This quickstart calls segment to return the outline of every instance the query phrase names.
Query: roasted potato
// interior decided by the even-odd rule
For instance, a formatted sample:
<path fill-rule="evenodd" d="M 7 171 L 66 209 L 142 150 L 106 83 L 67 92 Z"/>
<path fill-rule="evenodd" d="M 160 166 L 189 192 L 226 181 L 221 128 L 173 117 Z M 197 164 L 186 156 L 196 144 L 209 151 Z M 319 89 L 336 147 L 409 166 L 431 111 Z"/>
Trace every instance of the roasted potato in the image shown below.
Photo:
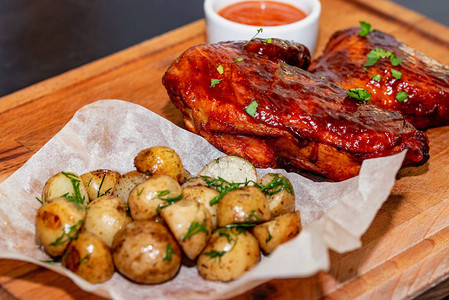
<path fill-rule="evenodd" d="M 290 182 L 286 177 L 281 174 L 273 173 L 268 173 L 260 179 L 258 183 L 262 186 L 262 190 L 266 196 L 269 204 L 269 209 L 270 209 L 272 218 L 288 213 L 295 212 L 295 197 L 294 193 L 293 188 Z"/>
<path fill-rule="evenodd" d="M 115 187 L 114 195 L 120 197 L 125 203 L 129 203 L 128 202 L 129 195 L 133 188 L 139 184 L 142 183 L 150 178 L 150 176 L 145 174 L 138 171 L 131 171 L 124 174 L 119 178 Z"/>
<path fill-rule="evenodd" d="M 153 221 L 135 221 L 128 224 L 118 232 L 114 239 L 112 247 L 113 259 L 116 267 L 123 275 L 136 282 L 149 284 L 160 283 L 164 282 L 174 277 L 180 268 L 181 260 L 181 251 L 177 243 L 167 228 L 160 224 Z"/>
<path fill-rule="evenodd" d="M 53 198 L 41 206 L 37 211 L 35 227 L 37 238 L 49 255 L 54 257 L 62 255 L 70 241 L 77 236 L 78 232 L 82 226 L 85 215 L 85 209 L 79 204 L 69 201 L 64 197 L 57 198 Z"/>
<path fill-rule="evenodd" d="M 118 172 L 109 170 L 100 169 L 100 170 L 93 171 L 85 173 L 80 176 L 87 190 L 88 195 L 91 202 L 95 199 L 104 195 L 112 195 L 119 178 L 120 178 L 120 174 Z"/>
<path fill-rule="evenodd" d="M 166 175 L 153 175 L 150 179 L 136 186 L 131 192 L 129 196 L 128 203 L 133 220 L 149 220 L 158 215 L 159 210 L 164 206 L 175 200 L 180 200 L 182 197 L 182 189 L 178 182 L 171 177 Z"/>
<path fill-rule="evenodd" d="M 209 188 L 205 186 L 189 186 L 183 188 L 183 198 L 187 200 L 193 200 L 202 203 L 208 210 L 211 216 L 212 220 L 212 226 L 214 230 L 217 226 L 217 205 L 210 205 L 210 201 L 216 197 L 218 198 L 219 194 L 215 189 Z"/>
<path fill-rule="evenodd" d="M 149 175 L 167 175 L 175 179 L 180 183 L 184 182 L 188 173 L 184 168 L 182 164 L 181 160 L 178 154 L 172 149 L 167 147 L 161 146 L 157 146 L 141 150 L 135 158 L 134 163 L 138 171 L 145 173 Z"/>
<path fill-rule="evenodd" d="M 212 226 L 211 215 L 203 203 L 189 199 L 184 199 L 168 206 L 161 210 L 161 215 L 177 240 L 188 258 L 193 260 L 199 255 L 206 245 L 212 231 Z"/>
<path fill-rule="evenodd" d="M 114 266 L 110 249 L 98 236 L 88 232 L 83 232 L 78 235 L 77 239 L 73 239 L 68 246 L 66 252 L 62 258 L 62 265 L 64 266 L 84 279 L 92 283 L 100 283 L 108 280 L 114 275 Z"/>
<path fill-rule="evenodd" d="M 259 261 L 260 255 L 260 249 L 256 238 L 250 233 L 245 230 L 234 228 L 219 228 L 212 235 L 207 246 L 197 260 L 197 265 L 199 273 L 204 279 L 216 281 L 230 281 L 238 278 L 251 268 Z"/>
<path fill-rule="evenodd" d="M 223 227 L 230 224 L 237 223 L 259 223 L 270 220 L 271 215 L 266 197 L 256 186 L 246 186 L 226 193 L 218 204 L 217 215 L 217 221 L 218 227 Z"/>
<path fill-rule="evenodd" d="M 112 244 L 113 239 L 118 230 L 125 226 L 127 223 L 131 222 L 131 218 L 127 214 L 125 204 L 121 198 L 114 196 L 106 195 L 98 198 L 91 202 L 87 207 L 87 211 L 82 232 L 86 231 L 94 234 L 98 236 L 110 247 Z"/>
<path fill-rule="evenodd" d="M 253 164 L 248 160 L 244 158 L 237 156 L 232 155 L 219 158 L 211 162 L 204 167 L 202 169 L 198 174 L 198 176 L 206 176 L 214 178 L 221 178 L 229 182 L 236 183 L 257 182 L 257 173 L 255 168 Z"/>
<path fill-rule="evenodd" d="M 65 195 L 71 197 L 76 197 L 83 200 L 82 201 L 84 205 L 88 203 L 89 199 L 87 191 L 81 179 L 77 174 L 70 172 L 60 172 L 50 177 L 44 186 L 42 193 L 42 202 L 46 202 L 51 199 L 60 197 Z"/>
<path fill-rule="evenodd" d="M 205 180 L 204 177 L 192 177 L 190 178 L 189 178 L 181 185 L 183 189 L 184 188 L 194 186 L 203 186 L 208 187 L 208 185 Z M 209 178 L 212 179 L 214 178 Z"/>
<path fill-rule="evenodd" d="M 299 212 L 295 212 L 282 215 L 272 220 L 258 225 L 253 228 L 252 232 L 259 242 L 260 247 L 264 250 L 265 253 L 270 253 L 274 251 L 279 245 L 288 241 L 298 235 L 301 230 L 301 225 L 300 216 Z"/>

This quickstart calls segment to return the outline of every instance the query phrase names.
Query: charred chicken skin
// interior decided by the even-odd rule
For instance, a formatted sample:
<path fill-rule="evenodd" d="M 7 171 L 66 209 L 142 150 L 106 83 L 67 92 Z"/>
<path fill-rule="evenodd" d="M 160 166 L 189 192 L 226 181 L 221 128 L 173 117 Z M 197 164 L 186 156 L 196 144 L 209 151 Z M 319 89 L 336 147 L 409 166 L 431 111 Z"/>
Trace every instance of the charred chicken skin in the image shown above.
<path fill-rule="evenodd" d="M 174 61 L 163 77 L 163 82 L 174 105 L 183 112 L 186 128 L 202 136 L 221 151 L 246 157 L 258 167 L 284 168 L 298 172 L 305 170 L 321 174 L 331 180 L 340 181 L 357 175 L 363 159 L 384 156 L 408 150 L 404 165 L 422 165 L 428 158 L 428 142 L 425 134 L 417 130 L 397 112 L 384 110 L 374 105 L 360 103 L 348 97 L 345 90 L 306 71 L 310 58 L 309 52 L 304 46 L 279 40 L 262 41 L 257 39 L 249 42 L 227 42 L 195 46 L 189 49 Z"/>
<path fill-rule="evenodd" d="M 359 36 L 360 27 L 353 27 L 335 33 L 330 39 L 321 57 L 312 63 L 310 70 L 311 72 L 348 90 L 352 88 L 364 88 L 371 94 L 371 102 L 380 107 L 401 112 L 407 120 L 419 129 L 449 124 L 449 67 L 443 65 L 415 50 L 388 34 L 375 30 L 363 37 Z M 370 55 L 377 55 L 381 57 L 372 65 L 368 61 Z"/>

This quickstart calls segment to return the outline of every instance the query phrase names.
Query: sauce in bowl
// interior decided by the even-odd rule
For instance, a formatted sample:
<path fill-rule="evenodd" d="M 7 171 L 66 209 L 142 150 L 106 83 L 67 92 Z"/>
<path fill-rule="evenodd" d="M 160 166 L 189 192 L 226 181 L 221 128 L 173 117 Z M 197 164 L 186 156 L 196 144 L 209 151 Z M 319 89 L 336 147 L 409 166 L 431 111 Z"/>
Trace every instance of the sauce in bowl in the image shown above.
<path fill-rule="evenodd" d="M 293 23 L 305 18 L 307 14 L 295 6 L 289 4 L 273 1 L 243 1 L 226 7 L 218 12 L 219 15 L 231 21 L 238 23 L 256 26 L 278 26 Z"/>

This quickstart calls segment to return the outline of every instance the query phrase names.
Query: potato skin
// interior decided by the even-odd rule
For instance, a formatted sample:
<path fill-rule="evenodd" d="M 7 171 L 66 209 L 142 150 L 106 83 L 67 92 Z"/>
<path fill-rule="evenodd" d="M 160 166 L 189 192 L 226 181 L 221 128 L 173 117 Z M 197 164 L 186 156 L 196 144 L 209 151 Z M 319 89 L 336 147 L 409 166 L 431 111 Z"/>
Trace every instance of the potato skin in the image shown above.
<path fill-rule="evenodd" d="M 208 244 L 201 255 L 198 257 L 197 264 L 199 274 L 205 279 L 215 281 L 223 281 L 225 282 L 237 279 L 257 264 L 260 257 L 260 249 L 256 238 L 250 233 L 246 231 L 239 231 L 239 229 L 226 229 L 224 227 L 222 232 L 214 232 L 211 237 Z M 217 253 L 222 253 L 218 256 L 216 256 Z"/>
<path fill-rule="evenodd" d="M 150 179 L 136 186 L 131 192 L 129 196 L 128 203 L 133 220 L 150 220 L 158 215 L 158 207 L 162 206 L 167 203 L 163 199 L 182 197 L 182 189 L 178 182 L 168 175 L 153 175 Z"/>
<path fill-rule="evenodd" d="M 281 183 L 282 184 L 267 190 L 267 191 L 272 193 L 277 192 L 271 195 L 266 193 L 266 195 L 271 213 L 272 218 L 288 213 L 291 213 L 295 211 L 295 197 L 292 186 L 290 182 L 286 177 L 281 174 L 275 173 L 269 173 L 264 176 L 260 178 L 258 183 L 263 186 L 266 186 L 274 181 Z"/>
<path fill-rule="evenodd" d="M 182 164 L 182 162 L 178 154 L 172 149 L 168 147 L 161 146 L 157 146 L 141 150 L 135 158 L 134 163 L 138 171 L 145 173 L 149 175 L 167 175 L 175 179 L 180 183 L 184 182 L 188 173 L 185 170 Z"/>
<path fill-rule="evenodd" d="M 219 227 L 223 227 L 230 224 L 237 223 L 259 223 L 270 220 L 271 215 L 266 197 L 257 187 L 251 186 L 245 186 L 225 194 L 218 204 L 217 221 Z"/>
<path fill-rule="evenodd" d="M 92 283 L 100 283 L 109 280 L 113 275 L 115 270 L 110 249 L 98 236 L 88 232 L 84 232 L 79 234 L 78 238 L 71 241 L 62 259 L 62 265 L 64 266 L 84 279 Z"/>
<path fill-rule="evenodd" d="M 206 245 L 212 231 L 212 223 L 210 214 L 205 205 L 196 201 L 187 199 L 184 199 L 161 210 L 161 215 L 165 221 L 182 248 L 187 257 L 192 260 L 196 258 L 199 255 Z"/>
<path fill-rule="evenodd" d="M 150 178 L 150 176 L 135 170 L 131 171 L 124 174 L 118 179 L 113 195 L 120 197 L 125 203 L 129 203 L 128 202 L 129 195 L 132 190 L 136 186 L 139 184 L 144 182 Z"/>
<path fill-rule="evenodd" d="M 247 181 L 257 181 L 257 173 L 256 169 L 252 163 L 245 158 L 233 155 L 225 156 L 212 161 L 202 168 L 198 174 L 198 176 L 206 176 L 214 178 L 222 178 L 229 182 L 238 183 L 243 183 Z"/>
<path fill-rule="evenodd" d="M 35 222 L 36 237 L 49 255 L 54 257 L 62 255 L 70 242 L 77 234 L 83 223 L 85 215 L 85 211 L 83 207 L 77 208 L 72 202 L 68 202 L 66 198 L 62 197 L 50 199 L 50 202 L 46 202 L 38 209 Z"/>
<path fill-rule="evenodd" d="M 218 205 L 210 205 L 210 201 L 215 197 L 220 194 L 215 189 L 204 186 L 188 186 L 183 188 L 183 199 L 188 200 L 192 200 L 203 204 L 208 210 L 211 216 L 213 230 L 217 227 L 217 211 Z"/>
<path fill-rule="evenodd" d="M 113 238 L 118 231 L 127 224 L 132 221 L 130 217 L 127 214 L 125 205 L 122 199 L 118 197 L 107 195 L 98 198 L 89 204 L 86 215 L 84 225 L 82 231 L 86 231 L 94 234 L 101 238 L 109 248 L 112 244 Z"/>
<path fill-rule="evenodd" d="M 181 250 L 173 237 L 167 228 L 159 223 L 152 221 L 135 221 L 128 224 L 118 232 L 114 239 L 112 247 L 113 255 L 113 260 L 118 270 L 129 279 L 139 283 L 151 284 L 162 283 L 174 277 L 177 273 L 180 267 L 181 261 Z"/>
<path fill-rule="evenodd" d="M 273 252 L 279 245 L 288 241 L 298 235 L 301 230 L 301 223 L 299 211 L 298 212 L 290 213 L 279 216 L 272 220 L 258 225 L 253 228 L 252 232 L 259 242 L 260 247 L 264 250 L 266 254 Z"/>
<path fill-rule="evenodd" d="M 87 190 L 88 195 L 91 202 L 95 199 L 104 195 L 112 195 L 114 191 L 116 185 L 121 175 L 118 172 L 110 170 L 101 169 L 85 173 L 80 176 Z"/>
<path fill-rule="evenodd" d="M 79 182 L 79 192 L 82 198 L 84 199 L 83 204 L 87 204 L 89 201 L 89 197 L 86 189 L 81 178 L 75 173 L 71 172 L 61 172 L 56 174 L 49 178 L 43 188 L 41 201 L 46 202 L 54 198 L 62 197 L 63 195 L 68 193 L 69 196 L 73 196 L 75 194 L 75 190 L 72 182 L 70 178 L 72 178 L 75 182 Z"/>

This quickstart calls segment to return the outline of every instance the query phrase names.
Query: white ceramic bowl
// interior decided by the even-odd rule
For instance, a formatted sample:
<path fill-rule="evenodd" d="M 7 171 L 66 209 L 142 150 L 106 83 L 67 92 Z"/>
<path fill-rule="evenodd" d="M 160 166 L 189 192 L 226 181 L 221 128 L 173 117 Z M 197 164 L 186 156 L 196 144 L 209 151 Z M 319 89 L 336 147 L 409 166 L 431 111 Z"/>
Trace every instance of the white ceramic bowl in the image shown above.
<path fill-rule="evenodd" d="M 264 31 L 257 35 L 258 38 L 279 38 L 294 41 L 306 45 L 309 49 L 312 54 L 316 44 L 319 22 L 321 10 L 321 5 L 319 0 L 275 0 L 275 1 L 289 4 L 299 8 L 307 14 L 307 17 L 299 21 L 290 24 L 277 26 L 255 26 L 242 24 L 231 21 L 220 16 L 217 12 L 223 8 L 230 5 L 247 0 L 205 0 L 204 5 L 204 10 L 207 28 L 207 38 L 210 43 L 215 43 L 220 41 L 243 40 L 249 40 L 256 34 L 258 29 L 262 27 Z"/>

